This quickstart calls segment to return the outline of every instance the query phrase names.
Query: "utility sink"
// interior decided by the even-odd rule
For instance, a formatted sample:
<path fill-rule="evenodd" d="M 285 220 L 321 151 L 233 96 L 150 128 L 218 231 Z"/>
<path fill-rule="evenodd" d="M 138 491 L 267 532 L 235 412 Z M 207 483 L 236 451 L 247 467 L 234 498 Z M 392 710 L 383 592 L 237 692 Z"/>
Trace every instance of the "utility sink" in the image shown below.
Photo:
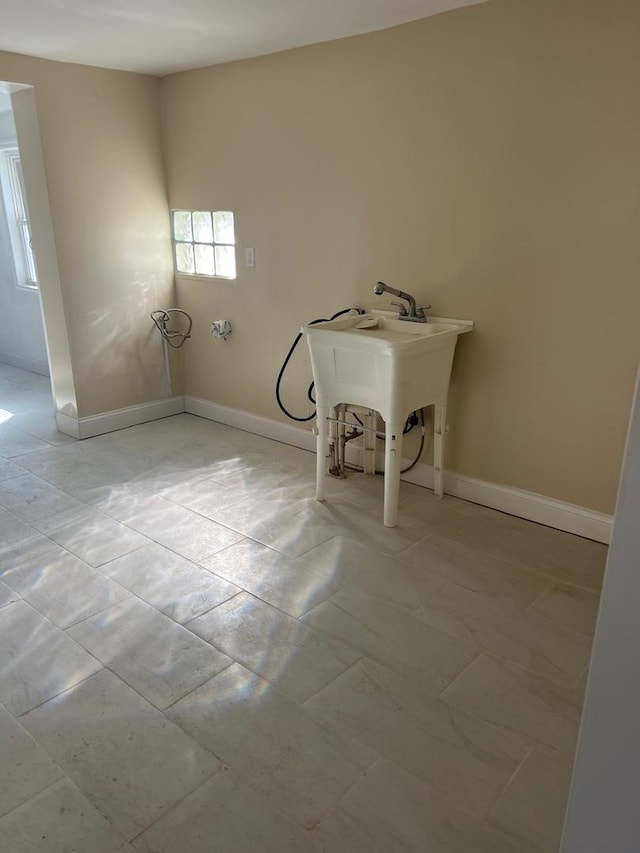
<path fill-rule="evenodd" d="M 387 423 L 403 423 L 411 412 L 424 406 L 446 401 L 453 356 L 458 335 L 473 330 L 473 321 L 430 317 L 426 324 L 399 319 L 392 313 L 373 311 L 364 315 L 355 315 L 303 327 L 310 350 L 317 399 L 320 405 L 334 406 L 339 403 L 350 403 L 376 409 Z M 377 323 L 377 327 L 367 327 L 367 323 Z"/>
<path fill-rule="evenodd" d="M 392 528 L 396 524 L 403 428 L 406 419 L 412 412 L 430 405 L 435 405 L 434 430 L 434 490 L 437 496 L 443 496 L 443 460 L 446 425 L 446 403 L 454 352 L 458 336 L 473 329 L 473 321 L 431 317 L 424 323 L 402 320 L 390 312 L 372 311 L 363 315 L 352 315 L 303 327 L 309 348 L 314 378 L 317 409 L 317 500 L 323 500 L 327 445 L 327 422 L 332 408 L 340 404 L 356 405 L 379 412 L 385 422 L 385 478 L 384 525 Z"/>

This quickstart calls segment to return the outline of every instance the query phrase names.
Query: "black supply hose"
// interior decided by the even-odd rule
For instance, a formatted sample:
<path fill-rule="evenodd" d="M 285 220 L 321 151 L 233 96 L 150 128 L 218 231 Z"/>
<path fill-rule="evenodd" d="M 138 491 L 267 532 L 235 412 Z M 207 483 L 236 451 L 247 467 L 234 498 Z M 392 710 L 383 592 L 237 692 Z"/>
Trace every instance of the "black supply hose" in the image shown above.
<path fill-rule="evenodd" d="M 292 344 L 287 354 L 280 370 L 276 381 L 275 392 L 277 402 L 279 407 L 284 414 L 291 419 L 298 422 L 307 422 L 313 420 L 316 416 L 316 412 L 304 417 L 298 417 L 289 412 L 282 401 L 280 393 L 280 387 L 283 376 L 288 364 L 296 349 L 304 333 L 299 332 Z M 314 325 L 319 323 L 333 321 L 339 317 L 354 311 L 360 314 L 366 313 L 362 309 L 356 308 L 350 308 L 339 311 L 328 319 L 324 318 L 314 320 L 306 325 Z M 315 399 L 313 396 L 314 382 L 312 381 L 307 391 L 307 397 L 310 402 L 315 405 Z"/>
<path fill-rule="evenodd" d="M 298 422 L 307 422 L 313 420 L 316 416 L 316 410 L 307 416 L 300 417 L 292 414 L 285 406 L 281 399 L 280 388 L 283 377 L 289 362 L 293 355 L 304 333 L 299 332 L 295 338 L 286 356 L 278 374 L 275 387 L 275 395 L 280 410 L 291 419 Z M 420 408 L 419 413 L 413 412 L 407 420 L 403 430 L 403 435 L 408 434 L 416 425 L 419 417 L 421 428 L 421 438 L 418 451 L 414 459 L 406 468 L 401 470 L 401 474 L 408 472 L 418 463 L 424 449 L 425 439 L 425 426 L 424 411 Z M 364 309 L 354 307 L 341 310 L 329 318 L 320 318 L 312 321 L 306 325 L 313 325 L 324 322 L 329 322 L 353 311 L 360 315 L 365 313 Z M 307 398 L 315 407 L 316 401 L 313 395 L 314 385 L 313 380 L 307 390 Z M 357 422 L 362 426 L 362 421 L 355 413 L 351 413 Z M 376 471 L 377 475 L 384 472 Z"/>
<path fill-rule="evenodd" d="M 401 469 L 400 473 L 403 474 L 411 470 L 418 462 L 424 449 L 425 439 L 425 428 L 424 409 L 419 409 L 419 415 L 421 427 L 421 436 L 419 448 L 416 455 L 411 463 L 405 468 Z"/>

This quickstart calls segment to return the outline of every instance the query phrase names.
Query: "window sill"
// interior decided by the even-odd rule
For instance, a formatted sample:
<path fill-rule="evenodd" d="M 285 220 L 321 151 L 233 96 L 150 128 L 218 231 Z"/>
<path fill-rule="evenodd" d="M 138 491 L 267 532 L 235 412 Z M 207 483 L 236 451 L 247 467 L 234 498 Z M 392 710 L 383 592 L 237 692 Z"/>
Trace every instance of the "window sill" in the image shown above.
<path fill-rule="evenodd" d="M 206 281 L 236 281 L 237 277 L 212 276 L 196 274 L 180 273 L 176 272 L 174 275 L 176 279 Z"/>

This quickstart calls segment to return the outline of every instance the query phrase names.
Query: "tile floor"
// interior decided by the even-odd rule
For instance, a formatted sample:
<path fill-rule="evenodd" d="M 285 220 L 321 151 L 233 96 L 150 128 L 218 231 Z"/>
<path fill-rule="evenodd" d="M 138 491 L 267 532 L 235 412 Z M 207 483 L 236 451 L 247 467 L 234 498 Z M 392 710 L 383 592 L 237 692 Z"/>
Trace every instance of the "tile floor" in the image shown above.
<path fill-rule="evenodd" d="M 358 476 L 330 484 L 330 498 L 323 506 L 313 501 L 314 461 L 312 454 L 185 414 L 77 443 L 54 431 L 47 380 L 0 364 L 0 850 L 93 853 L 259 853 L 554 853 L 558 846 L 606 551 L 603 546 L 448 497 L 439 502 L 426 490 L 402 484 L 400 526 L 390 531 L 381 526 L 381 480 Z"/>

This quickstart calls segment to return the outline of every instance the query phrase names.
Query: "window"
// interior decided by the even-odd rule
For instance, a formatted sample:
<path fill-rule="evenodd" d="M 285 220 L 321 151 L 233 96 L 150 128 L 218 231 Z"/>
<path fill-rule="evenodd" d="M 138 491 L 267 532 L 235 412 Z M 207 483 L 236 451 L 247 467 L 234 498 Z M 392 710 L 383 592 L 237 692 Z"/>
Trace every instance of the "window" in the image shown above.
<path fill-rule="evenodd" d="M 176 273 L 188 275 L 198 275 L 236 279 L 234 219 L 233 213 L 229 211 L 199 211 L 175 210 L 172 214 L 172 226 Z"/>
<path fill-rule="evenodd" d="M 22 168 L 18 148 L 3 148 L 0 152 L 0 180 L 9 229 L 18 285 L 32 289 L 37 288 L 37 276 L 26 205 Z"/>

